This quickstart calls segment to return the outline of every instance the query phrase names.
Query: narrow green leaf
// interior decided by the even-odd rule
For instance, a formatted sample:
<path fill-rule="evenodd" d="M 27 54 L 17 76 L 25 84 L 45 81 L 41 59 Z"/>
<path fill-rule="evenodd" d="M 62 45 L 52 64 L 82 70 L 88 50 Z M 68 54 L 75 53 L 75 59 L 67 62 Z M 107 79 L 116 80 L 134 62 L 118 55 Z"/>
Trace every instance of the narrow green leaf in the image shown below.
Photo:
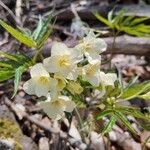
<path fill-rule="evenodd" d="M 6 81 L 7 80 L 13 77 L 14 77 L 14 71 L 10 70 L 0 70 L 0 82 Z"/>
<path fill-rule="evenodd" d="M 145 94 L 141 95 L 138 96 L 138 97 L 143 99 L 146 100 L 150 100 L 150 91 Z"/>
<path fill-rule="evenodd" d="M 129 16 L 125 18 L 121 24 L 122 26 L 126 26 L 127 24 L 127 27 L 130 23 L 135 17 L 136 16 Z"/>
<path fill-rule="evenodd" d="M 132 26 L 136 25 L 137 24 L 142 23 L 142 22 L 150 19 L 150 18 L 146 17 L 141 17 L 143 18 L 136 18 L 129 24 Z"/>
<path fill-rule="evenodd" d="M 43 44 L 45 42 L 44 38 L 49 36 L 52 30 L 51 28 L 49 31 L 49 25 L 51 21 L 53 16 L 51 15 L 50 15 L 45 22 L 43 22 L 41 26 L 42 26 L 38 32 L 37 34 L 36 41 L 38 44 L 39 45 Z"/>
<path fill-rule="evenodd" d="M 109 10 L 108 17 L 108 21 L 111 23 L 113 23 L 114 19 L 113 21 L 113 10 L 111 10 L 110 12 Z"/>
<path fill-rule="evenodd" d="M 122 95 L 121 94 L 120 98 L 125 100 L 129 100 L 138 96 L 142 93 L 148 90 L 149 88 L 150 90 L 150 81 L 146 81 L 146 82 L 136 85 L 133 86 L 124 91 Z"/>
<path fill-rule="evenodd" d="M 125 107 L 122 106 L 121 107 L 117 107 L 114 109 L 118 111 L 119 112 L 120 112 L 133 116 L 137 118 L 148 120 L 150 120 L 150 117 L 147 116 L 140 111 L 140 109 L 132 107 L 127 106 L 129 107 L 127 107 L 123 106 Z"/>
<path fill-rule="evenodd" d="M 36 48 L 36 44 L 31 38 L 26 35 L 25 35 L 19 31 L 15 29 L 1 20 L 0 21 L 0 25 L 4 28 L 14 37 L 19 41 L 24 44 L 30 47 L 35 48 Z"/>
<path fill-rule="evenodd" d="M 13 55 L 3 52 L 0 52 L 0 56 L 3 57 L 4 57 L 11 60 L 16 61 L 17 61 L 17 58 Z"/>
<path fill-rule="evenodd" d="M 134 84 L 135 84 L 139 77 L 138 75 L 134 77 L 128 82 L 128 85 L 124 88 L 127 89 L 133 85 Z"/>
<path fill-rule="evenodd" d="M 106 19 L 97 13 L 95 14 L 94 14 L 97 19 L 108 26 L 108 27 L 112 28 L 113 27 L 111 23 Z"/>
<path fill-rule="evenodd" d="M 26 70 L 29 66 L 33 65 L 33 63 L 31 59 L 27 56 L 23 54 L 20 54 L 12 55 L 5 53 L 1 53 L 0 51 L 0 56 L 2 56 L 8 59 L 9 60 L 0 61 L 0 82 L 7 80 L 15 76 L 17 77 L 18 74 L 19 76 L 19 71 L 20 71 L 22 67 L 24 69 L 21 71 L 26 71 Z"/>
<path fill-rule="evenodd" d="M 102 135 L 103 135 L 110 132 L 112 129 L 116 121 L 116 117 L 117 116 L 113 115 L 108 123 L 104 128 L 102 131 Z"/>
<path fill-rule="evenodd" d="M 43 21 L 41 16 L 39 16 L 39 21 L 37 27 L 33 33 L 32 36 L 34 39 L 35 40 L 37 40 L 40 33 L 42 29 L 43 25 Z"/>
<path fill-rule="evenodd" d="M 13 69 L 13 67 L 9 62 L 5 61 L 0 61 L 0 67 L 10 68 Z"/>
<path fill-rule="evenodd" d="M 132 133 L 137 134 L 137 133 L 134 129 L 130 123 L 122 113 L 116 111 L 114 112 L 117 118 L 118 117 L 121 121 Z"/>
<path fill-rule="evenodd" d="M 140 126 L 145 130 L 150 131 L 150 122 L 144 124 L 142 123 L 140 123 Z"/>
<path fill-rule="evenodd" d="M 112 111 L 114 110 L 108 109 L 107 109 L 102 112 L 97 116 L 97 120 L 103 119 L 103 117 L 104 117 L 114 112 Z"/>
<path fill-rule="evenodd" d="M 23 67 L 21 66 L 15 70 L 15 74 L 14 87 L 14 92 L 12 98 L 16 95 L 19 87 L 19 84 L 21 80 L 21 76 L 23 72 Z"/>

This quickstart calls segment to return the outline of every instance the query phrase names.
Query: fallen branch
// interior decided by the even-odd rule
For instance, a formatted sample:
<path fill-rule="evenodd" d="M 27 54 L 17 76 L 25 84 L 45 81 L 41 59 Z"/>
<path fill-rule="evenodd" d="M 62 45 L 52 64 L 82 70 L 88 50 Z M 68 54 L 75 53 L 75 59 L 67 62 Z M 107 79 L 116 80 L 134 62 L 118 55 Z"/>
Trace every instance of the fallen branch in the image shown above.
<path fill-rule="evenodd" d="M 114 47 L 112 49 L 113 41 L 113 37 L 109 37 L 103 38 L 106 42 L 108 44 L 107 51 L 103 54 L 110 54 L 108 53 L 115 54 L 120 54 L 133 55 L 146 56 L 150 56 L 150 39 L 146 38 L 138 37 L 134 37 L 127 35 L 122 35 L 124 36 L 119 36 L 116 38 L 116 42 Z M 45 47 L 42 52 L 45 57 L 51 56 L 50 55 L 50 51 L 52 43 L 53 42 L 50 42 L 46 44 Z M 72 40 L 68 41 L 63 41 L 70 47 L 76 46 L 75 45 L 79 42 L 75 40 Z M 35 51 L 33 50 L 31 51 L 29 51 L 28 55 L 32 57 L 33 56 L 35 55 Z M 62 51 L 63 53 L 63 50 Z"/>
<path fill-rule="evenodd" d="M 107 4 L 103 4 L 92 6 L 78 6 L 77 5 L 76 10 L 82 20 L 89 20 L 89 21 L 93 20 L 97 20 L 95 16 L 94 17 L 93 12 L 97 12 L 101 15 L 107 17 L 108 12 L 113 9 L 114 6 L 106 3 Z M 127 10 L 125 14 L 125 16 L 129 16 L 134 15 L 138 17 L 144 16 L 145 17 L 150 17 L 150 11 L 149 13 L 150 7 L 149 5 L 117 5 L 116 4 L 115 10 L 115 14 L 116 14 L 121 10 L 123 9 Z M 70 20 L 74 18 L 74 15 L 70 7 L 66 7 L 68 8 L 63 9 L 63 11 L 61 10 L 56 13 L 57 19 L 57 21 L 62 21 L 66 20 L 66 21 Z"/>

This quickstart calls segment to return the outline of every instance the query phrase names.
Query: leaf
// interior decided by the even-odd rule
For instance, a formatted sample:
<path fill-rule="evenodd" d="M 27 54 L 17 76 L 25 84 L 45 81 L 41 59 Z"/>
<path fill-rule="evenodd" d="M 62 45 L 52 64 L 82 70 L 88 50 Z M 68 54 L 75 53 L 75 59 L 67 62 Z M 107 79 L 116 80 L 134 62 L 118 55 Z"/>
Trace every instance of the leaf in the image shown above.
<path fill-rule="evenodd" d="M 146 100 L 150 100 L 150 91 L 145 94 L 141 95 L 138 96 L 138 97 L 143 99 Z"/>
<path fill-rule="evenodd" d="M 15 70 L 15 74 L 14 87 L 14 92 L 12 98 L 16 95 L 19 87 L 19 84 L 21 80 L 21 76 L 23 72 L 23 67 L 21 66 Z"/>
<path fill-rule="evenodd" d="M 150 131 L 150 122 L 143 124 L 144 123 L 141 124 L 140 122 L 140 126 L 145 130 Z"/>
<path fill-rule="evenodd" d="M 140 111 L 140 109 L 132 107 L 128 107 L 130 106 L 126 107 L 120 106 L 122 107 L 116 107 L 115 110 L 118 110 L 116 111 L 120 112 L 133 116 L 137 118 L 148 120 L 150 120 L 150 117 L 147 116 Z"/>
<path fill-rule="evenodd" d="M 13 55 L 7 53 L 1 52 L 0 51 L 0 56 L 3 57 L 4 57 L 11 60 L 16 61 L 17 61 L 17 58 Z"/>
<path fill-rule="evenodd" d="M 39 21 L 37 27 L 33 33 L 32 36 L 34 40 L 37 40 L 40 33 L 42 29 L 43 25 L 43 21 L 41 16 L 39 16 Z"/>
<path fill-rule="evenodd" d="M 97 13 L 94 14 L 97 19 L 107 25 L 108 27 L 113 28 L 112 24 L 106 19 Z"/>
<path fill-rule="evenodd" d="M 23 72 L 27 70 L 26 69 L 30 66 L 34 64 L 33 63 L 31 59 L 27 56 L 23 54 L 20 54 L 12 55 L 5 53 L 1 53 L 0 51 L 0 56 L 6 57 L 9 60 L 4 60 L 0 61 L 0 82 L 5 81 L 15 76 L 15 74 L 19 72 L 18 68 L 21 68 L 19 69 L 23 68 L 22 72 L 23 70 Z"/>
<path fill-rule="evenodd" d="M 46 19 L 48 20 L 44 21 L 40 20 L 38 26 L 36 33 L 36 37 L 34 37 L 38 45 L 38 47 L 42 47 L 40 46 L 46 41 L 50 34 L 52 30 L 53 29 L 49 29 L 49 25 L 51 21 L 53 16 L 51 15 Z"/>
<path fill-rule="evenodd" d="M 113 111 L 112 109 L 107 109 L 102 112 L 97 116 L 97 120 L 103 119 L 103 117 L 104 117 L 114 112 Z"/>
<path fill-rule="evenodd" d="M 140 18 L 136 18 L 129 24 L 132 26 L 136 25 L 142 22 L 150 19 L 150 18 L 146 17 L 142 17 Z"/>
<path fill-rule="evenodd" d="M 146 81 L 146 82 L 136 85 L 133 86 L 125 90 L 121 96 L 119 98 L 126 100 L 129 100 L 134 98 L 138 96 L 142 93 L 149 89 L 150 89 L 150 81 Z"/>
<path fill-rule="evenodd" d="M 17 30 L 12 27 L 1 20 L 0 21 L 0 25 L 4 28 L 14 37 L 19 41 L 24 44 L 30 47 L 35 48 L 36 48 L 36 44 L 31 38 Z"/>
<path fill-rule="evenodd" d="M 110 12 L 109 10 L 108 17 L 108 21 L 111 23 L 113 23 L 114 19 L 113 21 L 113 10 L 111 10 Z"/>
<path fill-rule="evenodd" d="M 130 123 L 122 113 L 116 111 L 114 112 L 116 116 L 116 117 L 120 119 L 121 121 L 132 133 L 137 134 L 137 133 L 134 129 Z"/>
<path fill-rule="evenodd" d="M 0 61 L 0 67 L 11 68 L 12 69 L 13 68 L 12 64 L 7 61 Z"/>
<path fill-rule="evenodd" d="M 0 70 L 0 82 L 5 81 L 13 77 L 14 75 L 14 71 L 10 70 Z"/>
<path fill-rule="evenodd" d="M 129 82 L 127 86 L 124 88 L 127 89 L 133 85 L 134 84 L 135 84 L 139 77 L 138 75 L 134 77 L 133 77 Z"/>
<path fill-rule="evenodd" d="M 113 115 L 107 125 L 103 128 L 102 132 L 102 136 L 103 135 L 110 132 L 112 129 L 116 121 L 116 117 L 117 116 Z"/>

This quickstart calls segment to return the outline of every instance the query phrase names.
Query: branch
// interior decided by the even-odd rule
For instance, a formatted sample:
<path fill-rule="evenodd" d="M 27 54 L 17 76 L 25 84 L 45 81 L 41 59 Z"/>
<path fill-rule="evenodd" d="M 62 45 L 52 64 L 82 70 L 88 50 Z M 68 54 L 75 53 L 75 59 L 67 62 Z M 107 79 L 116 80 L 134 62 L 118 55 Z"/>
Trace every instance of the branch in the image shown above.
<path fill-rule="evenodd" d="M 115 54 L 120 54 L 133 55 L 146 56 L 150 56 L 150 39 L 146 38 L 138 37 L 134 37 L 127 35 L 121 35 L 123 36 L 119 36 L 116 38 L 116 42 L 114 47 L 111 45 L 113 45 L 113 37 L 109 37 L 103 38 L 101 39 L 104 39 L 108 45 L 107 50 L 104 54 L 110 54 L 108 53 Z M 52 42 L 50 42 L 46 44 L 44 49 L 43 49 L 42 53 L 45 57 L 49 57 L 50 55 L 50 51 L 52 44 Z M 65 44 L 70 47 L 74 47 L 78 42 L 77 40 L 71 40 L 69 41 L 64 41 Z M 35 55 L 35 51 L 34 50 L 30 50 L 28 54 L 31 58 L 32 57 Z M 113 49 L 111 48 L 113 47 Z"/>

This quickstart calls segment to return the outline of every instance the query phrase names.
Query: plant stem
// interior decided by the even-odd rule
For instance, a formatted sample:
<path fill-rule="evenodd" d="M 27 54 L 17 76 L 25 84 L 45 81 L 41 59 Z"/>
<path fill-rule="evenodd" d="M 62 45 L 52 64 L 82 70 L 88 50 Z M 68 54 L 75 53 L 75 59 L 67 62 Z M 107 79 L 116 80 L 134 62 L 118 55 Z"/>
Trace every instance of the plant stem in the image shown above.
<path fill-rule="evenodd" d="M 77 116 L 79 123 L 80 129 L 82 129 L 82 119 L 79 112 L 77 108 L 75 108 L 75 112 Z M 84 136 L 82 132 L 82 130 L 80 133 L 83 141 L 84 141 Z"/>

